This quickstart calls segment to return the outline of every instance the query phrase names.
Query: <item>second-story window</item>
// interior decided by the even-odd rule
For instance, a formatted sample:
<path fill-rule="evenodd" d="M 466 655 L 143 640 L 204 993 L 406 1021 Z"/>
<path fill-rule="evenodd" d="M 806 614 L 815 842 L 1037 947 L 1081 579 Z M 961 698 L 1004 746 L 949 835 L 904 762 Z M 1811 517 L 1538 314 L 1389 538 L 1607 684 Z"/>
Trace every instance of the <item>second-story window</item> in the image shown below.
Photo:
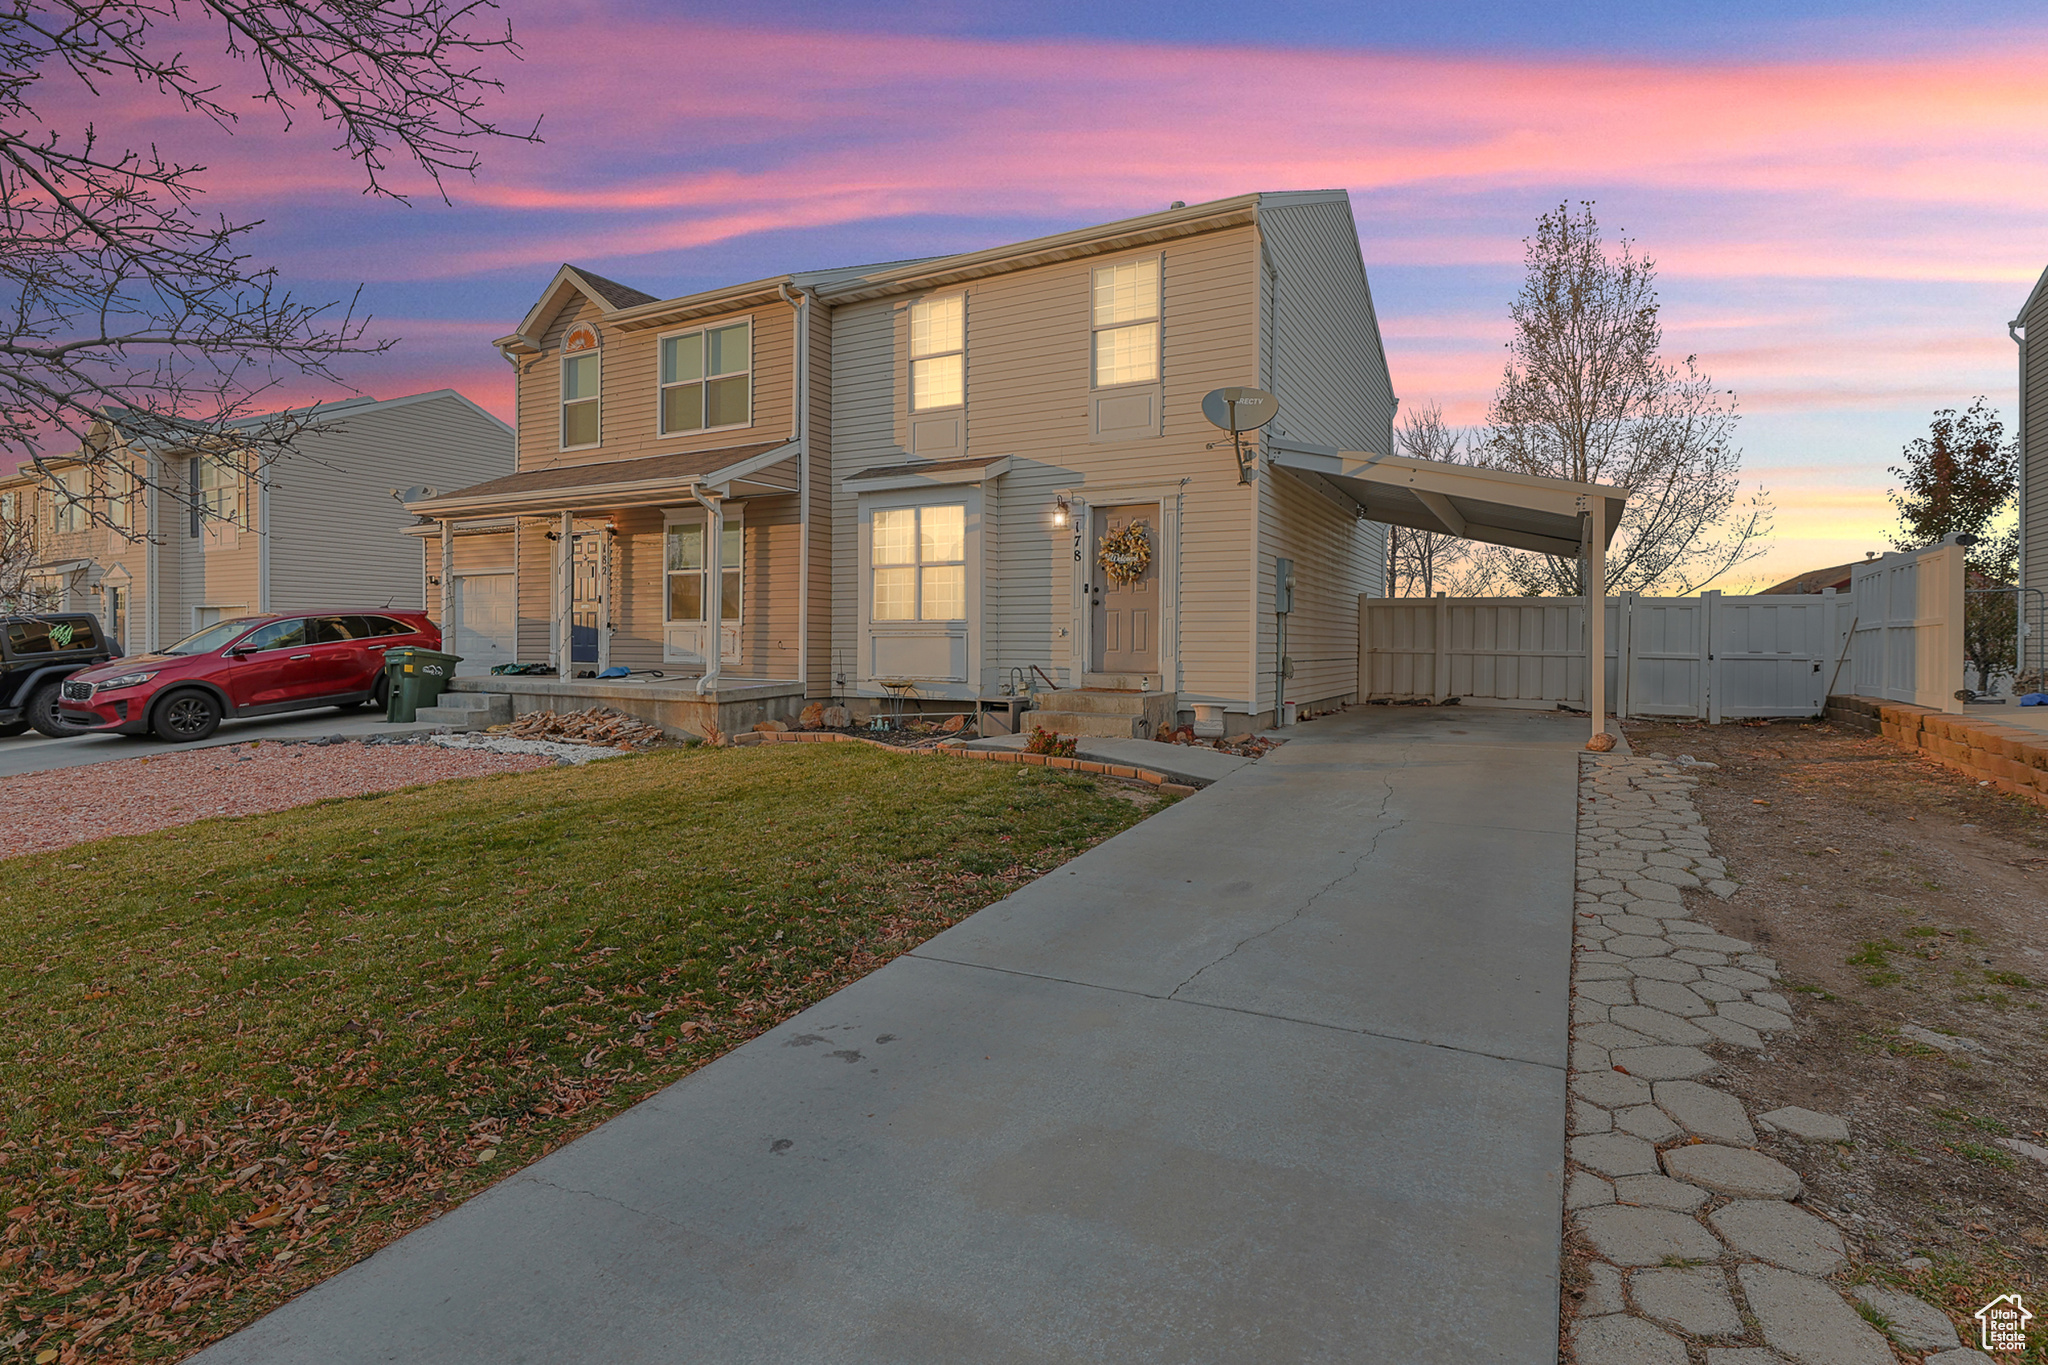
<path fill-rule="evenodd" d="M 68 471 L 58 476 L 59 488 L 53 500 L 53 530 L 59 533 L 86 530 L 92 523 L 90 504 L 91 475 L 88 469 L 80 468 Z"/>
<path fill-rule="evenodd" d="M 964 295 L 955 295 L 925 299 L 913 303 L 910 314 L 911 409 L 919 412 L 964 404 Z"/>
<path fill-rule="evenodd" d="M 600 442 L 600 357 L 595 351 L 563 356 L 561 364 L 561 448 L 566 449 L 594 446 Z"/>
<path fill-rule="evenodd" d="M 202 457 L 194 460 L 195 509 L 200 519 L 209 519 L 239 525 L 243 522 L 243 482 L 241 471 L 232 464 L 223 460 Z"/>
<path fill-rule="evenodd" d="M 125 465 L 117 464 L 109 470 L 107 482 L 107 518 L 110 525 L 123 530 L 131 529 L 137 480 L 132 470 Z"/>
<path fill-rule="evenodd" d="M 1159 373 L 1160 262 L 1156 256 L 1097 268 L 1093 272 L 1093 383 L 1097 387 L 1158 381 Z"/>
<path fill-rule="evenodd" d="M 660 434 L 666 436 L 751 425 L 751 324 L 750 320 L 664 336 L 660 340 L 659 373 Z"/>

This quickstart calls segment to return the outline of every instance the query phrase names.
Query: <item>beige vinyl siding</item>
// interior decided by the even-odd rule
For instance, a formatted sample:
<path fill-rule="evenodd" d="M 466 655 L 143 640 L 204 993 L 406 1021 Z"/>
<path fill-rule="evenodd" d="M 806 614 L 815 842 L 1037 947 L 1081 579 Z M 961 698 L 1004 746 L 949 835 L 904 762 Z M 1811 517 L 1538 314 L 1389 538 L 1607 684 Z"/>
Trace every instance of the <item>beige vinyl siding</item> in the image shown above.
<path fill-rule="evenodd" d="M 519 470 L 614 461 L 786 439 L 792 426 L 794 310 L 780 300 L 682 324 L 628 331 L 605 323 L 600 309 L 579 293 L 573 293 L 542 334 L 542 354 L 521 361 L 518 385 Z M 658 338 L 665 333 L 715 326 L 748 317 L 753 320 L 751 425 L 673 438 L 658 435 Z M 562 341 L 571 327 L 583 321 L 596 326 L 600 337 L 600 445 L 568 451 L 560 450 L 560 358 Z"/>
<path fill-rule="evenodd" d="M 663 669 L 663 516 L 658 508 L 620 510 L 615 519 L 618 530 L 612 549 L 611 615 L 614 629 L 609 648 L 609 664 L 634 669 Z M 540 541 L 552 549 L 555 542 Z M 543 562 L 542 573 L 550 572 Z"/>
<path fill-rule="evenodd" d="M 1271 425 L 1275 443 L 1292 440 L 1349 451 L 1390 451 L 1395 404 L 1348 201 L 1336 196 L 1279 196 L 1262 205 L 1260 218 L 1271 298 L 1266 310 L 1268 387 L 1278 397 L 1280 414 Z M 1256 711 L 1274 707 L 1278 622 L 1272 610 L 1277 558 L 1295 562 L 1296 602 L 1287 625 L 1287 654 L 1296 667 L 1284 690 L 1287 699 L 1304 705 L 1352 696 L 1357 690 L 1357 598 L 1384 591 L 1385 530 L 1282 470 L 1267 470 L 1261 487 Z"/>
<path fill-rule="evenodd" d="M 417 520 L 390 493 L 421 485 L 448 491 L 513 473 L 514 437 L 501 422 L 452 393 L 400 400 L 337 414 L 335 429 L 305 435 L 298 450 L 275 465 L 266 496 L 270 553 L 267 609 L 278 611 L 310 610 L 323 607 L 420 607 L 422 586 L 418 554 L 406 529 Z M 438 541 L 430 552 L 431 574 L 439 574 Z"/>
<path fill-rule="evenodd" d="M 518 662 L 543 663 L 550 660 L 553 647 L 552 630 L 554 612 L 552 558 L 555 542 L 548 539 L 548 533 L 554 528 L 542 521 L 522 520 L 515 530 L 515 552 L 517 567 L 515 590 L 518 620 L 516 653 Z"/>
<path fill-rule="evenodd" d="M 967 456 L 1011 456 L 1012 464 L 984 505 L 990 522 L 981 686 L 990 691 L 1015 667 L 1037 665 L 1064 682 L 1086 643 L 1058 634 L 1070 625 L 1075 564 L 1071 531 L 1050 526 L 1054 495 L 1062 489 L 1099 502 L 1138 501 L 1112 485 L 1184 485 L 1180 497 L 1179 676 L 1171 681 L 1186 699 L 1238 701 L 1245 698 L 1246 552 L 1253 495 L 1238 485 L 1230 451 L 1203 449 L 1217 435 L 1200 414 L 1201 394 L 1221 384 L 1256 382 L 1258 336 L 1253 233 L 1242 226 L 1146 249 L 1162 255 L 1164 433 L 1159 437 L 1103 444 L 1090 440 L 1090 272 L 1095 265 L 1147 254 L 1134 252 L 1076 260 L 977 280 L 967 286 Z M 844 305 L 835 312 L 832 386 L 833 502 L 834 660 L 850 687 L 858 673 L 858 502 L 842 481 L 860 470 L 907 460 L 901 438 L 907 415 L 907 298 Z"/>
<path fill-rule="evenodd" d="M 2029 339 L 2025 352 L 2026 369 L 2020 411 L 2025 425 L 2022 440 L 2025 462 L 2023 477 L 2024 499 L 2024 586 L 2048 593 L 2048 290 L 2039 290 L 2020 320 Z M 2030 596 L 2026 607 L 2030 615 L 2039 610 Z M 2042 648 L 2038 641 L 2029 641 L 2030 654 Z"/>
<path fill-rule="evenodd" d="M 798 636 L 800 629 L 797 586 L 801 580 L 799 557 L 801 538 L 798 501 L 794 496 L 749 499 L 744 512 L 743 602 L 740 662 L 725 665 L 725 671 L 747 677 L 792 680 L 798 678 Z"/>

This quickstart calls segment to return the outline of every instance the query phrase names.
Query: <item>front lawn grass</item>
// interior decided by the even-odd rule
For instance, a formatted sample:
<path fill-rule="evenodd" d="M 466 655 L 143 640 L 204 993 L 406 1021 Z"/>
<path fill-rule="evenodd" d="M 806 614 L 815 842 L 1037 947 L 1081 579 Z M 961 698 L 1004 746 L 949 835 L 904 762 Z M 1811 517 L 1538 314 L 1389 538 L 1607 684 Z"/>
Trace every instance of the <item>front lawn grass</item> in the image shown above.
<path fill-rule="evenodd" d="M 1086 777 L 844 746 L 672 752 L 414 789 L 85 845 L 0 863 L 0 1358 L 62 1360 L 177 1357 L 231 1330 L 498 1178 L 1141 818 L 1143 809 Z"/>

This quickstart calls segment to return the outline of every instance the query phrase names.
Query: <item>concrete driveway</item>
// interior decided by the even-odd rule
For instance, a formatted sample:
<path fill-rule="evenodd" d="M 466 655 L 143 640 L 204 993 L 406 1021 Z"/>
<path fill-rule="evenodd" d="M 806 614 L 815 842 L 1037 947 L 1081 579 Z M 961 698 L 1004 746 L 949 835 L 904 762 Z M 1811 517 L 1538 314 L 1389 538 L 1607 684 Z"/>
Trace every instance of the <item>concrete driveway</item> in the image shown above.
<path fill-rule="evenodd" d="M 1576 768 L 1584 721 L 1524 712 L 1374 708 L 1301 726 L 1278 752 L 1096 849 L 639 1106 L 198 1357 L 203 1362 L 918 1362 L 1555 1362 Z"/>
<path fill-rule="evenodd" d="M 393 725 L 386 722 L 382 711 L 325 708 L 313 711 L 224 721 L 214 736 L 197 744 L 171 745 L 154 739 L 90 733 L 53 739 L 33 731 L 11 738 L 0 738 L 0 778 L 187 749 L 243 743 L 258 739 L 314 738 L 332 735 L 361 736 L 438 728 L 427 724 Z"/>

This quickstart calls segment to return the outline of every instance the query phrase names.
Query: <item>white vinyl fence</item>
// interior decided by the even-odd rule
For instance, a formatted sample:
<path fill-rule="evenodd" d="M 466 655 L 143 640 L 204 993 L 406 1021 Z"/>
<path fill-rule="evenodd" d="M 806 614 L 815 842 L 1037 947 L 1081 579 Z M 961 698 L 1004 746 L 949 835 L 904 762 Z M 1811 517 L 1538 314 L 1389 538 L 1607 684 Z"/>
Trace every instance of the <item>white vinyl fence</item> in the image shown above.
<path fill-rule="evenodd" d="M 1607 689 L 1616 715 L 1687 717 L 1708 720 L 1820 714 L 1838 663 L 1836 646 L 1853 618 L 1847 596 L 1732 596 L 1712 592 L 1696 598 L 1648 598 L 1627 594 L 1607 599 Z M 1361 601 L 1361 684 L 1366 698 L 1458 698 L 1524 705 L 1586 705 L 1583 599 L 1365 599 Z"/>
<path fill-rule="evenodd" d="M 1838 691 L 1954 711 L 1960 708 L 1955 694 L 1965 686 L 1963 631 L 1965 575 L 1964 552 L 1960 547 L 1944 545 L 1918 551 L 1886 555 L 1856 566 L 1852 573 L 1849 615 L 1838 628 L 1845 634 L 1849 663 Z"/>

